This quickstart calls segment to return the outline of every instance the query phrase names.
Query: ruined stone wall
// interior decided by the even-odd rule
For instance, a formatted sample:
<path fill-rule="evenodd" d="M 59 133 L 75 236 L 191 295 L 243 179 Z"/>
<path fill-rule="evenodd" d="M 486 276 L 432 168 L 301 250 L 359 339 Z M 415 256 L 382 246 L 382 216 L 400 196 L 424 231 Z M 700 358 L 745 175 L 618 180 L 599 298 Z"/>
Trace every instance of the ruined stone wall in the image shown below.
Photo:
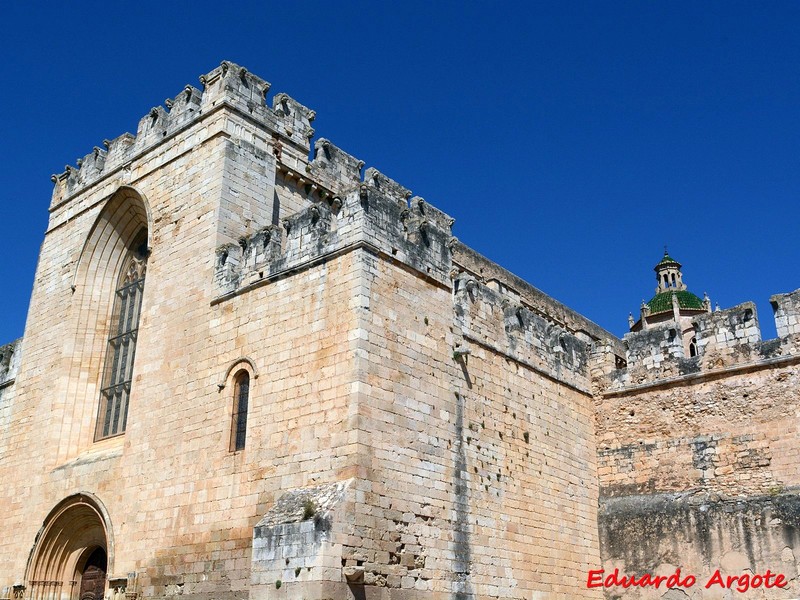
<path fill-rule="evenodd" d="M 671 573 L 678 566 L 705 584 L 717 568 L 732 576 L 770 570 L 783 573 L 790 582 L 786 591 L 738 590 L 736 598 L 792 598 L 798 594 L 797 535 L 798 531 L 797 494 L 800 489 L 800 434 L 796 423 L 800 410 L 800 374 L 798 370 L 798 339 L 794 331 L 779 330 L 783 337 L 762 342 L 754 305 L 750 303 L 693 318 L 699 356 L 686 359 L 670 337 L 674 327 L 670 323 L 626 336 L 627 368 L 612 368 L 606 351 L 607 376 L 596 383 L 600 393 L 596 396 L 601 547 L 606 572 L 618 568 L 626 574 Z M 788 323 L 796 319 L 796 292 L 775 296 L 776 318 Z M 719 585 L 700 592 L 700 584 L 685 597 L 723 598 Z M 627 592 L 622 597 L 660 598 L 664 591 Z M 610 598 L 623 591 L 619 588 L 607 591 Z"/>
<path fill-rule="evenodd" d="M 762 341 L 754 305 L 747 303 L 727 310 L 701 315 L 693 319 L 699 356 L 686 359 L 671 323 L 627 335 L 625 339 L 627 366 L 612 369 L 608 349 L 603 356 L 593 355 L 593 360 L 606 360 L 607 375 L 596 378 L 597 432 L 600 456 L 600 482 L 603 495 L 696 489 L 732 496 L 740 494 L 765 494 L 785 486 L 800 485 L 800 472 L 794 466 L 798 454 L 792 450 L 798 433 L 791 419 L 800 408 L 797 365 L 800 346 L 798 335 L 790 332 L 775 340 Z M 791 309 L 800 292 L 772 297 L 782 310 L 775 316 L 787 322 L 797 318 Z"/>
<path fill-rule="evenodd" d="M 714 493 L 731 497 L 774 493 L 786 487 L 800 485 L 798 430 L 794 421 L 800 410 L 800 379 L 795 358 L 789 358 L 781 362 L 737 373 L 729 373 L 636 392 L 610 395 L 598 400 L 598 441 L 600 485 L 604 496 L 618 496 L 633 493 L 669 492 L 690 490 Z"/>
<path fill-rule="evenodd" d="M 606 589 L 606 598 L 625 599 L 629 598 L 678 600 L 687 598 L 710 599 L 763 599 L 776 600 L 797 598 L 800 587 L 798 583 L 800 531 L 800 504 L 797 493 L 723 500 L 714 500 L 681 494 L 656 494 L 605 499 L 601 501 L 599 515 L 601 544 L 603 579 L 616 571 L 619 578 L 646 575 L 668 577 L 677 573 L 685 584 L 669 591 L 665 582 L 659 588 L 613 585 Z"/>

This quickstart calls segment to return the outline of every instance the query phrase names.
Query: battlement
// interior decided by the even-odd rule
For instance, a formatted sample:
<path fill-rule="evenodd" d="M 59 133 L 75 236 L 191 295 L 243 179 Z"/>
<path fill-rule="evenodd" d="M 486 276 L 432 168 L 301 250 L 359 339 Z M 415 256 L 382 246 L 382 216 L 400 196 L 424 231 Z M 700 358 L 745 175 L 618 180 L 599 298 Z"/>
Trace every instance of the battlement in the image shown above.
<path fill-rule="evenodd" d="M 303 183 L 329 192 L 314 198 L 311 205 L 234 243 L 223 244 L 216 249 L 214 280 L 219 302 L 250 289 L 293 274 L 349 250 L 362 248 L 412 269 L 420 275 L 454 291 L 454 314 L 462 334 L 458 342 L 462 351 L 474 343 L 518 361 L 540 372 L 588 393 L 590 349 L 599 340 L 622 353 L 618 338 L 467 247 L 452 236 L 453 218 L 419 197 L 410 198 L 410 190 L 370 166 L 361 178 L 364 163 L 322 138 L 315 143 L 315 155 L 304 176 Z"/>
<path fill-rule="evenodd" d="M 781 339 L 800 334 L 800 290 L 796 290 L 795 292 L 782 294 L 773 295 L 770 300 L 774 313 L 775 320 L 778 338 Z"/>
<path fill-rule="evenodd" d="M 575 332 L 526 306 L 503 291 L 478 280 L 470 272 L 462 271 L 455 274 L 453 281 L 453 298 L 455 322 L 461 337 L 456 340 L 456 354 L 473 354 L 488 351 L 499 354 L 584 392 L 589 393 L 589 377 L 588 364 L 592 342 L 581 332 Z"/>
<path fill-rule="evenodd" d="M 501 293 L 515 303 L 520 305 L 533 312 L 545 317 L 552 322 L 577 335 L 587 343 L 591 343 L 601 340 L 611 345 L 616 352 L 622 353 L 623 349 L 618 338 L 596 324 L 512 273 L 457 240 L 453 245 L 453 262 L 461 270 L 470 274 L 476 280 Z"/>
<path fill-rule="evenodd" d="M 241 239 L 238 244 L 227 244 L 217 248 L 214 280 L 221 298 L 305 268 L 339 252 L 358 247 L 367 247 L 372 251 L 404 264 L 440 284 L 449 286 L 453 219 L 418 197 L 407 199 L 410 192 L 375 169 L 368 169 L 368 176 L 363 181 L 354 177 L 362 167 L 348 155 L 324 140 L 325 157 L 312 163 L 314 173 L 330 168 L 340 183 L 350 177 L 350 189 L 341 195 L 331 195 L 284 219 L 280 226 L 271 225 Z"/>
<path fill-rule="evenodd" d="M 642 385 L 655 384 L 678 377 L 710 373 L 738 367 L 756 367 L 782 357 L 800 355 L 800 289 L 790 293 L 773 295 L 770 300 L 773 307 L 778 337 L 771 340 L 762 340 L 756 307 L 751 301 L 728 309 L 697 315 L 691 319 L 692 350 L 695 354 L 687 354 L 684 339 L 686 333 L 684 324 L 671 320 L 637 331 L 626 334 L 623 339 L 625 354 L 624 363 L 614 360 L 609 350 L 598 352 L 597 359 L 605 365 L 606 380 L 599 385 L 602 392 L 619 392 Z"/>
<path fill-rule="evenodd" d="M 272 134 L 273 153 L 279 157 L 287 147 L 291 147 L 293 156 L 300 155 L 305 162 L 310 151 L 310 141 L 315 133 L 311 125 L 316 113 L 282 92 L 273 97 L 271 107 L 267 106 L 266 97 L 270 84 L 237 64 L 224 60 L 219 67 L 200 77 L 203 90 L 187 85 L 173 98 L 168 98 L 163 105 L 152 108 L 139 122 L 136 135 L 125 133 L 111 140 L 103 140 L 104 148 L 96 147 L 84 157 L 77 160 L 77 166 L 67 165 L 62 173 L 53 175 L 54 188 L 51 207 L 63 202 L 107 175 L 125 167 L 138 157 L 208 115 L 225 106 L 237 112 Z M 338 178 L 331 177 L 329 182 L 334 188 Z M 321 168 L 322 158 L 317 166 Z"/>

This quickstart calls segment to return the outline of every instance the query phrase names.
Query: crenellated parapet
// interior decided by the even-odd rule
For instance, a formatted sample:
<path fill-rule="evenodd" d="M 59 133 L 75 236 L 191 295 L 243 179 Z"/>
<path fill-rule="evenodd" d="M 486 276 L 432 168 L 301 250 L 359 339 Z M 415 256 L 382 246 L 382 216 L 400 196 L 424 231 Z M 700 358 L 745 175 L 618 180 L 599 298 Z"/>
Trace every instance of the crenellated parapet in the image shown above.
<path fill-rule="evenodd" d="M 779 338 L 789 338 L 800 335 L 800 290 L 793 291 L 795 292 L 774 295 L 769 299 L 774 311 L 777 333 Z"/>
<path fill-rule="evenodd" d="M 217 247 L 214 278 L 218 296 L 224 297 L 273 280 L 314 265 L 339 253 L 361 247 L 404 265 L 444 286 L 449 286 L 453 219 L 420 198 L 406 200 L 407 190 L 372 168 L 367 180 L 350 179 L 349 189 L 340 194 L 332 194 L 283 219 L 280 225 L 267 227 L 237 243 Z M 349 177 L 361 169 L 350 157 L 330 144 L 325 166 L 340 179 L 331 178 L 326 182 L 333 187 L 343 187 Z"/>
<path fill-rule="evenodd" d="M 683 347 L 679 329 L 672 323 L 667 323 L 639 332 L 626 335 L 624 341 L 626 348 L 625 360 L 629 369 L 639 367 L 649 370 L 658 371 L 668 370 L 674 363 L 676 359 L 683 358 Z"/>
<path fill-rule="evenodd" d="M 329 189 L 336 190 L 346 189 L 354 186 L 362 182 L 361 171 L 364 165 L 364 161 L 358 159 L 345 152 L 326 139 L 322 138 L 316 141 L 314 148 L 314 157 L 307 170 L 309 176 L 318 180 Z"/>
<path fill-rule="evenodd" d="M 224 60 L 219 67 L 200 77 L 202 90 L 188 84 L 175 97 L 167 99 L 162 106 L 154 107 L 140 119 L 135 135 L 125 133 L 112 140 L 104 140 L 103 147 L 96 147 L 84 157 L 77 160 L 75 166 L 67 165 L 62 173 L 51 176 L 55 185 L 51 207 L 58 205 L 94 183 L 122 169 L 130 168 L 132 162 L 208 115 L 226 107 L 269 133 L 269 142 L 276 156 L 285 155 L 290 166 L 304 172 L 307 168 L 310 141 L 315 133 L 311 125 L 316 113 L 283 93 L 274 95 L 271 107 L 267 105 L 266 97 L 271 85 L 245 68 Z"/>
<path fill-rule="evenodd" d="M 476 281 L 484 283 L 502 295 L 574 333 L 586 342 L 591 343 L 602 340 L 612 345 L 615 352 L 619 353 L 623 351 L 619 339 L 593 322 L 477 252 L 459 241 L 453 243 L 453 263 L 459 270 L 470 274 Z"/>
<path fill-rule="evenodd" d="M 223 61 L 220 66 L 199 78 L 204 87 L 200 106 L 201 112 L 206 113 L 223 104 L 230 106 L 271 131 L 284 144 L 288 143 L 300 148 L 308 155 L 310 148 L 310 139 L 315 135 L 311 123 L 315 117 L 315 112 L 299 103 L 284 93 L 279 93 L 274 96 L 271 108 L 266 104 L 266 95 L 272 85 L 241 66 L 229 61 Z"/>
<path fill-rule="evenodd" d="M 383 174 L 373 167 L 369 167 L 365 172 L 364 177 L 365 184 L 373 187 L 385 196 L 396 200 L 405 207 L 409 199 L 412 195 L 411 191 Z"/>
<path fill-rule="evenodd" d="M 244 111 L 257 114 L 262 113 L 266 107 L 264 100 L 271 84 L 247 70 L 246 68 L 229 61 L 222 61 L 219 67 L 204 75 L 200 75 L 200 82 L 204 85 L 205 91 L 203 101 L 205 107 L 213 106 L 220 102 L 229 102 Z"/>
<path fill-rule="evenodd" d="M 692 321 L 696 333 L 697 351 L 702 366 L 711 367 L 740 363 L 759 358 L 761 335 L 755 303 L 747 302 L 731 308 L 699 316 Z"/>
<path fill-rule="evenodd" d="M 463 340 L 463 349 L 456 348 L 456 353 L 476 348 L 498 353 L 585 392 L 589 392 L 598 367 L 603 362 L 597 358 L 598 354 L 609 355 L 613 366 L 615 357 L 619 360 L 624 351 L 620 340 L 591 321 L 455 239 L 451 245 L 453 256 L 454 307 L 456 322 Z"/>
<path fill-rule="evenodd" d="M 756 308 L 753 302 L 746 302 L 728 309 L 696 315 L 691 320 L 689 353 L 685 342 L 685 323 L 671 320 L 626 334 L 623 339 L 624 356 L 613 358 L 611 352 L 599 353 L 594 357 L 595 383 L 602 392 L 618 392 L 644 385 L 654 385 L 681 377 L 707 374 L 740 368 L 752 368 L 782 359 L 787 359 L 800 353 L 800 290 L 791 293 L 774 295 L 770 300 L 773 306 L 778 338 L 763 341 Z"/>
<path fill-rule="evenodd" d="M 563 326 L 523 305 L 519 299 L 476 279 L 472 274 L 463 271 L 454 274 L 453 287 L 453 297 L 455 321 L 460 338 L 456 342 L 454 357 L 466 356 L 484 351 L 496 353 L 588 393 L 589 387 L 589 362 L 591 343 L 584 336 Z"/>

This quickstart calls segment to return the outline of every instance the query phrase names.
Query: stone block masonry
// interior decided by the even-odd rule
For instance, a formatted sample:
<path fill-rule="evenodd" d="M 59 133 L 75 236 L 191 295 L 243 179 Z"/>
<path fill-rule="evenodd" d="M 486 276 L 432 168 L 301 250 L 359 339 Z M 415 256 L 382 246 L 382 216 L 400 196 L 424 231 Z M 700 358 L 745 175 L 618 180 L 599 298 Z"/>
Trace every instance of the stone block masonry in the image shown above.
<path fill-rule="evenodd" d="M 237 64 L 226 62 L 141 119 L 136 133 L 115 137 L 54 178 L 54 191 L 18 371 L 0 385 L 0 477 L 4 510 L 0 520 L 0 588 L 20 584 L 23 596 L 45 600 L 53 590 L 77 600 L 89 553 L 101 547 L 107 556 L 106 590 L 128 600 L 183 595 L 199 600 L 248 598 L 600 598 L 582 579 L 586 570 L 600 561 L 596 506 L 598 497 L 590 361 L 595 343 L 619 349 L 617 338 L 470 250 L 452 236 L 453 218 L 322 137 L 312 144 L 314 112 L 282 93 L 265 102 L 270 85 Z M 95 432 L 121 263 L 140 232 L 145 232 L 147 268 L 124 434 L 97 441 Z M 245 448 L 232 451 L 231 435 L 242 372 L 248 376 Z"/>
<path fill-rule="evenodd" d="M 770 598 L 800 597 L 797 536 L 800 291 L 772 296 L 778 339 L 762 340 L 753 303 L 710 313 L 710 301 L 697 298 L 687 314 L 673 295 L 670 310 L 648 315 L 622 341 L 455 239 L 451 216 L 323 137 L 314 139 L 314 111 L 280 92 L 267 101 L 270 83 L 227 60 L 141 119 L 136 132 L 107 141 L 53 179 L 54 187 L 24 338 L 0 349 L 0 597 L 22 600 L 86 600 L 88 581 L 104 580 L 107 600 L 163 599 L 181 594 L 194 600 L 239 600 L 243 598 L 433 600 L 602 598 L 605 590 L 586 585 L 590 570 L 662 574 L 680 567 L 701 579 L 722 568 L 732 574 L 771 571 L 785 573 L 790 584 Z M 117 327 L 132 255 L 143 276 L 139 325 L 120 338 Z M 126 399 L 120 435 L 97 435 L 98 419 L 112 392 Z M 606 598 L 687 597 L 682 590 L 644 590 L 605 589 Z M 729 591 L 697 589 L 688 598 L 730 598 Z M 667 256 L 659 265 L 680 275 L 678 263 Z M 750 590 L 736 598 L 761 598 L 763 590 Z M 110 371 L 123 383 L 108 387 Z"/>
<path fill-rule="evenodd" d="M 632 574 L 670 574 L 679 566 L 684 573 L 693 573 L 701 583 L 685 593 L 698 598 L 794 598 L 798 596 L 798 537 L 797 502 L 800 483 L 797 416 L 800 412 L 797 332 L 790 327 L 797 317 L 797 292 L 772 296 L 778 339 L 762 340 L 754 304 L 749 303 L 692 318 L 698 356 L 687 357 L 676 333 L 679 325 L 670 321 L 624 336 L 625 361 L 621 366 L 610 349 L 597 349 L 594 365 L 600 495 L 599 527 L 604 569 Z M 726 576 L 762 573 L 767 569 L 786 576 L 786 588 L 733 590 L 704 586 L 718 570 Z M 636 598 L 661 598 L 664 590 L 615 588 L 607 590 L 607 597 Z"/>
<path fill-rule="evenodd" d="M 21 339 L 0 347 L 0 386 L 5 386 L 13 384 L 17 374 L 21 357 Z"/>

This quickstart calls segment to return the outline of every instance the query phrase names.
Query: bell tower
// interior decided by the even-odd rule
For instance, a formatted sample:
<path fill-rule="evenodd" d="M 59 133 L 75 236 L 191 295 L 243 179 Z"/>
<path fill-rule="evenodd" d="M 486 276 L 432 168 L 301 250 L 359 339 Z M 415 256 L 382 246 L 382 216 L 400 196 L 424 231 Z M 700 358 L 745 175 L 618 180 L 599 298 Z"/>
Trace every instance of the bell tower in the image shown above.
<path fill-rule="evenodd" d="M 681 264 L 679 263 L 669 255 L 666 248 L 662 259 L 654 268 L 657 280 L 657 286 L 655 292 L 657 294 L 665 292 L 686 290 L 686 286 L 682 281 Z"/>
<path fill-rule="evenodd" d="M 654 297 L 647 302 L 643 301 L 640 307 L 640 318 L 637 322 L 631 313 L 628 320 L 631 331 L 637 331 L 668 322 L 674 322 L 679 331 L 683 340 L 684 356 L 692 357 L 697 355 L 697 351 L 692 320 L 695 315 L 711 312 L 711 302 L 706 293 L 703 300 L 688 290 L 682 278 L 681 264 L 670 256 L 665 246 L 663 258 L 654 266 L 657 283 Z"/>

